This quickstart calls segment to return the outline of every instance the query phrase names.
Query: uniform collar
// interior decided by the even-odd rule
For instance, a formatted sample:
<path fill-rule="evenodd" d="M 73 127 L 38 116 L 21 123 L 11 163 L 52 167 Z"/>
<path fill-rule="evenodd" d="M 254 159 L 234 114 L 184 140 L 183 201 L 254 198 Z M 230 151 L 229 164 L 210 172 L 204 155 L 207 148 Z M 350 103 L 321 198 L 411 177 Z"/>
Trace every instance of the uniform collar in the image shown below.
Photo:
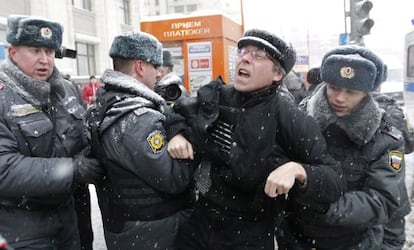
<path fill-rule="evenodd" d="M 370 94 L 366 96 L 350 115 L 342 117 L 338 117 L 331 108 L 327 100 L 326 91 L 326 85 L 320 87 L 314 95 L 307 100 L 306 110 L 317 122 L 320 126 L 321 130 L 325 130 L 330 124 L 335 124 L 345 131 L 351 141 L 360 145 L 365 144 L 370 141 L 380 127 L 381 122 L 384 112 L 374 100 Z"/>

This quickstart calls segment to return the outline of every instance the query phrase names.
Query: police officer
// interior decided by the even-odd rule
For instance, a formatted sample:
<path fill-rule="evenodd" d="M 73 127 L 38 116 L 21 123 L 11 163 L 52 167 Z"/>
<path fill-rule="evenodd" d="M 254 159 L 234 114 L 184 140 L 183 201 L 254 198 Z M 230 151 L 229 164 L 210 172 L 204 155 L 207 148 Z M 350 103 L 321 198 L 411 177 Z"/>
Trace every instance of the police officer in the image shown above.
<path fill-rule="evenodd" d="M 0 65 L 0 225 L 0 233 L 14 249 L 80 249 L 79 237 L 72 193 L 76 183 L 95 183 L 104 175 L 96 160 L 85 157 L 79 153 L 86 145 L 83 123 L 84 109 L 72 85 L 64 79 L 54 64 L 55 51 L 61 46 L 63 28 L 59 23 L 35 17 L 13 15 L 8 17 L 7 40 L 11 45 L 8 49 L 8 57 Z"/>
<path fill-rule="evenodd" d="M 384 80 L 385 68 L 381 59 L 368 49 L 352 45 L 335 48 L 324 56 L 321 66 L 321 77 L 324 82 L 310 98 L 304 100 L 300 106 L 317 121 L 328 144 L 328 151 L 340 162 L 347 181 L 347 190 L 339 200 L 330 204 L 324 214 L 315 213 L 301 205 L 294 207 L 299 212 L 289 218 L 278 234 L 279 249 L 352 249 L 402 249 L 405 240 L 404 225 L 404 216 L 410 212 L 410 206 L 405 185 L 404 150 L 404 142 L 401 132 L 392 125 L 383 109 L 379 108 L 371 93 Z"/>
<path fill-rule="evenodd" d="M 174 140 L 178 137 L 184 145 L 191 148 L 191 144 L 180 135 L 176 135 L 168 125 L 170 116 L 166 111 L 166 104 L 164 99 L 154 92 L 156 81 L 157 69 L 162 63 L 161 44 L 153 35 L 142 32 L 116 36 L 109 51 L 113 61 L 114 70 L 107 69 L 100 78 L 104 85 L 98 94 L 98 105 L 92 109 L 87 119 L 91 129 L 93 151 L 102 161 L 107 171 L 106 180 L 98 187 L 98 197 L 103 219 L 105 238 L 108 249 L 138 249 L 145 250 L 160 249 L 164 250 L 172 249 L 178 227 L 188 217 L 194 197 L 191 185 L 192 181 L 193 168 L 189 161 L 172 159 L 167 151 L 168 139 Z M 179 158 L 192 158 L 192 150 L 187 154 L 175 156 Z"/>
<path fill-rule="evenodd" d="M 275 218 L 286 213 L 286 193 L 289 199 L 297 199 L 311 206 L 336 200 L 344 188 L 339 167 L 327 154 L 324 140 L 313 120 L 297 109 L 296 105 L 278 88 L 282 79 L 293 67 L 296 57 L 292 46 L 273 34 L 263 30 L 254 29 L 245 32 L 238 42 L 238 55 L 234 85 L 224 85 L 220 78 L 200 88 L 194 104 L 184 98 L 179 100 L 174 106 L 176 110 L 187 117 L 192 129 L 192 133 L 197 154 L 202 158 L 201 167 L 209 169 L 209 178 L 200 187 L 200 197 L 190 218 L 180 229 L 176 243 L 176 249 L 259 249 L 274 250 L 274 238 Z"/>

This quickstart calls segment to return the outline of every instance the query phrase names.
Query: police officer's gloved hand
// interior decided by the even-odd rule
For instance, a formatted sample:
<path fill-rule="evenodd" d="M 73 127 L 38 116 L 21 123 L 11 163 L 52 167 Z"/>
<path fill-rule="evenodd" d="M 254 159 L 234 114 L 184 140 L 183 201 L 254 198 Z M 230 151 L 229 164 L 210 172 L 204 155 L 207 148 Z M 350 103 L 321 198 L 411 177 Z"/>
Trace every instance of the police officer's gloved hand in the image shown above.
<path fill-rule="evenodd" d="M 74 182 L 81 183 L 85 183 L 96 184 L 102 180 L 103 180 L 105 173 L 105 171 L 97 160 L 92 158 L 88 158 L 83 156 L 76 156 L 73 161 L 74 161 Z"/>

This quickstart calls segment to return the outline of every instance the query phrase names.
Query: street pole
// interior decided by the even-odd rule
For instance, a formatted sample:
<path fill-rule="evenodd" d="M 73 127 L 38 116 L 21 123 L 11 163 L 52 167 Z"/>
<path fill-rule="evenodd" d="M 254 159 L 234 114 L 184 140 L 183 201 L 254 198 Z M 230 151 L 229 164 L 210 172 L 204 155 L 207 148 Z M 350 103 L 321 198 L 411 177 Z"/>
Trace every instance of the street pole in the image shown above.
<path fill-rule="evenodd" d="M 241 20 L 241 24 L 242 32 L 243 34 L 245 30 L 243 29 L 245 28 L 244 25 L 244 19 L 243 4 L 243 0 L 240 0 L 240 4 Z"/>
<path fill-rule="evenodd" d="M 348 34 L 348 18 L 350 15 L 350 13 L 347 7 L 347 6 L 346 2 L 350 0 L 345 0 L 343 1 L 344 15 L 344 22 L 345 30 L 345 34 Z"/>

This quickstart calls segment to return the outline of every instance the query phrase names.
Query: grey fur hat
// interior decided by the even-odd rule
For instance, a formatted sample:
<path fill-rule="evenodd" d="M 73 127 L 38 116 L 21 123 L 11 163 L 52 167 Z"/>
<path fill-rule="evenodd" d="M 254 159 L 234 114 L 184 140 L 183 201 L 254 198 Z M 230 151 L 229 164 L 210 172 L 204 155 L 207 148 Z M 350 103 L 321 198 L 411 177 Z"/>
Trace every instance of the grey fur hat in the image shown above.
<path fill-rule="evenodd" d="M 332 84 L 345 88 L 361 91 L 374 91 L 386 78 L 386 74 L 387 68 L 380 58 L 367 48 L 354 45 L 344 45 L 332 50 L 325 55 L 322 61 L 321 68 L 321 77 L 323 81 Z"/>
<path fill-rule="evenodd" d="M 56 49 L 60 48 L 62 41 L 63 26 L 59 23 L 37 17 L 18 15 L 10 15 L 7 19 L 7 40 L 10 44 L 15 45 L 22 45 L 34 47 L 44 47 Z"/>
<path fill-rule="evenodd" d="M 113 58 L 117 57 L 125 59 L 137 59 L 145 61 L 154 65 L 158 67 L 162 65 L 162 44 L 152 35 L 148 33 L 142 32 L 135 32 L 125 35 L 121 35 L 114 38 L 110 51 L 109 55 Z"/>
<path fill-rule="evenodd" d="M 263 49 L 270 54 L 273 58 L 279 62 L 287 74 L 288 74 L 293 67 L 296 61 L 296 52 L 293 46 L 275 35 L 264 30 L 252 29 L 245 32 L 238 42 L 238 48 L 244 47 L 248 45 L 253 45 Z"/>

